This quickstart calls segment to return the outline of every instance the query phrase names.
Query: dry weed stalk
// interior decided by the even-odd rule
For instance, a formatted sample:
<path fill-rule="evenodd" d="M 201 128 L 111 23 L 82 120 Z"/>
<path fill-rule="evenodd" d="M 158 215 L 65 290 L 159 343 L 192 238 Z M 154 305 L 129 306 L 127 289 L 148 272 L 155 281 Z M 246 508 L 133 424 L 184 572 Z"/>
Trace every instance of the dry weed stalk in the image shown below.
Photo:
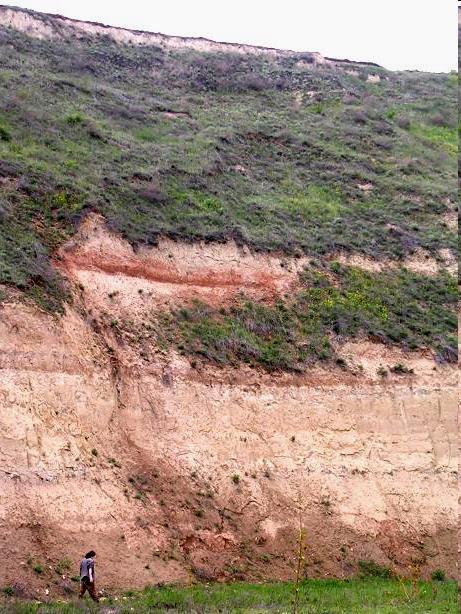
<path fill-rule="evenodd" d="M 293 600 L 293 614 L 298 614 L 299 610 L 300 583 L 302 570 L 305 561 L 306 539 L 306 531 L 302 524 L 302 512 L 303 512 L 301 495 L 299 491 L 297 504 L 298 510 L 298 525 L 297 548 L 296 565 L 295 586 L 294 590 L 295 592 Z"/>
<path fill-rule="evenodd" d="M 414 599 L 419 598 L 420 594 L 420 588 L 418 582 L 421 576 L 421 563 L 415 561 L 415 563 L 408 565 L 409 573 L 409 577 L 411 584 L 411 591 L 408 591 L 405 586 L 405 582 L 406 578 L 401 574 L 396 574 L 403 592 L 407 601 L 410 601 Z"/>

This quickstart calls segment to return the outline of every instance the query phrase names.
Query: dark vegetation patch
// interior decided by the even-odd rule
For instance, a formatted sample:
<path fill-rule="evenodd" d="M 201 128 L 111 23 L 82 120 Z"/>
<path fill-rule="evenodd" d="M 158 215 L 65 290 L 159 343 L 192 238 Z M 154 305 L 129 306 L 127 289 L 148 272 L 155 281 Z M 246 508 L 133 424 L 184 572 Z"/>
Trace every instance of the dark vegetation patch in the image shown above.
<path fill-rule="evenodd" d="M 396 577 L 395 573 L 389 567 L 380 565 L 372 560 L 359 560 L 359 569 L 360 571 L 359 576 L 363 578 L 368 578 L 372 577 L 386 579 L 391 579 Z"/>
<path fill-rule="evenodd" d="M 219 365 L 236 365 L 243 362 L 272 371 L 279 370 L 302 371 L 315 360 L 336 360 L 339 365 L 343 362 L 335 356 L 334 347 L 349 338 L 369 338 L 388 344 L 397 344 L 408 350 L 420 347 L 431 348 L 440 362 L 456 362 L 457 335 L 456 311 L 457 290 L 455 280 L 448 275 L 431 278 L 415 274 L 404 269 L 380 273 L 369 273 L 357 268 L 332 263 L 329 269 L 323 268 L 309 269 L 301 276 L 302 287 L 298 293 L 270 305 L 255 303 L 243 297 L 231 307 L 216 309 L 200 302 L 161 316 L 160 325 L 152 328 L 149 322 L 145 323 L 147 336 L 154 334 L 160 344 L 172 345 L 193 359 L 201 358 Z M 390 370 L 397 374 L 409 374 L 411 370 L 400 364 Z"/>
<path fill-rule="evenodd" d="M 160 235 L 187 241 L 224 241 L 231 238 L 256 250 L 320 256 L 339 250 L 361 252 L 373 258 L 402 258 L 422 247 L 437 257 L 439 248 L 456 248 L 456 235 L 441 219 L 456 201 L 456 81 L 453 75 L 387 72 L 374 66 L 351 65 L 359 74 L 355 76 L 333 67 L 314 67 L 309 53 L 279 57 L 171 51 L 149 46 L 122 46 L 105 37 L 68 41 L 39 40 L 2 28 L 0 82 L 0 284 L 18 287 L 50 311 L 61 308 L 67 288 L 50 264 L 50 255 L 74 230 L 84 214 L 92 209 L 105 216 L 108 226 L 135 244 L 155 244 Z M 346 314 L 340 304 L 314 319 L 317 333 L 310 333 L 308 348 L 291 343 L 306 335 L 306 318 L 314 315 L 298 297 L 296 305 L 251 307 L 242 302 L 235 314 L 218 317 L 193 315 L 191 322 L 209 319 L 218 344 L 203 341 L 202 351 L 218 362 L 225 356 L 286 368 L 305 362 L 306 356 L 329 354 L 325 339 L 330 325 L 341 335 L 378 329 L 385 339 L 407 344 L 429 344 L 443 354 L 448 343 L 437 322 L 433 333 L 409 323 L 424 316 L 394 313 L 395 322 L 377 325 L 378 315 L 369 316 L 372 325 Z M 399 281 L 397 305 L 413 305 L 413 285 Z M 252 319 L 274 329 L 274 339 L 247 326 Z M 178 316 L 182 336 L 192 328 L 188 320 Z M 366 82 L 369 73 L 381 74 L 381 83 Z M 431 313 L 445 307 L 434 298 Z M 355 277 L 344 277 L 342 284 L 356 284 Z"/>

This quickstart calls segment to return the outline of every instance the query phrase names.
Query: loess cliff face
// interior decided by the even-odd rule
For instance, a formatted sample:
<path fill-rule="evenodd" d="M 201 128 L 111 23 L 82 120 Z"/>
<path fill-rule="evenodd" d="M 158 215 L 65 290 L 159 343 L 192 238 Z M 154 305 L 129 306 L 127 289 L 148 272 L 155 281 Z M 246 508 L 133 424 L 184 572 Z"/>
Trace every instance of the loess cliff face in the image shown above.
<path fill-rule="evenodd" d="M 127 45 L 154 45 L 165 49 L 174 50 L 189 49 L 201 52 L 226 52 L 242 54 L 261 54 L 278 56 L 287 55 L 293 52 L 276 49 L 243 44 L 218 42 L 203 38 L 171 36 L 162 34 L 108 26 L 102 24 L 76 20 L 57 15 L 49 15 L 26 10 L 19 10 L 5 6 L 0 6 L 0 18 L 3 24 L 34 37 L 45 39 L 58 39 L 65 40 L 71 38 L 78 39 L 90 36 L 107 37 L 116 42 Z M 328 60 L 319 53 L 312 53 L 312 61 L 317 64 L 333 63 L 333 60 Z"/>
<path fill-rule="evenodd" d="M 437 568 L 456 576 L 457 495 L 456 246 L 457 75 L 391 72 L 375 65 L 328 59 L 316 53 L 298 53 L 131 31 L 0 6 L 0 84 L 0 148 L 0 557 L 0 587 L 11 586 L 22 597 L 74 592 L 75 561 L 91 547 L 99 553 L 98 581 L 101 587 L 131 588 L 162 581 L 293 578 L 300 523 L 306 530 L 307 554 L 302 573 L 309 577 L 353 576 L 361 560 L 374 561 L 408 577 L 428 577 Z"/>
<path fill-rule="evenodd" d="M 46 584 L 54 590 L 65 589 L 69 579 L 56 581 L 55 564 L 63 558 L 77 559 L 87 544 L 97 549 L 101 559 L 100 584 L 107 586 L 143 586 L 149 582 L 189 578 L 191 572 L 205 579 L 290 577 L 293 570 L 299 516 L 307 531 L 306 573 L 313 576 L 354 574 L 359 559 L 373 559 L 407 574 L 420 570 L 424 575 L 439 567 L 455 574 L 457 444 L 456 439 L 456 372 L 452 366 L 440 366 L 422 352 L 405 353 L 366 341 L 345 343 L 340 353 L 356 371 L 316 367 L 303 375 L 270 375 L 251 368 L 193 367 L 182 355 L 152 347 L 148 362 L 134 337 L 123 336 L 104 318 L 142 320 L 150 308 L 213 294 L 215 301 L 227 302 L 233 293 L 246 289 L 263 299 L 291 285 L 298 262 L 290 262 L 283 277 L 274 257 L 251 255 L 233 245 L 187 245 L 164 243 L 135 255 L 127 243 L 105 230 L 100 218 L 90 218 L 56 259 L 75 287 L 75 304 L 56 318 L 24 304 L 5 302 L 0 312 L 1 367 L 0 376 L 1 440 L 0 539 L 2 554 L 10 560 L 3 583 L 13 583 L 20 568 L 22 580 L 41 591 Z M 378 377 L 376 369 L 403 361 L 415 374 Z M 29 560 L 46 563 L 45 577 L 36 578 Z"/>

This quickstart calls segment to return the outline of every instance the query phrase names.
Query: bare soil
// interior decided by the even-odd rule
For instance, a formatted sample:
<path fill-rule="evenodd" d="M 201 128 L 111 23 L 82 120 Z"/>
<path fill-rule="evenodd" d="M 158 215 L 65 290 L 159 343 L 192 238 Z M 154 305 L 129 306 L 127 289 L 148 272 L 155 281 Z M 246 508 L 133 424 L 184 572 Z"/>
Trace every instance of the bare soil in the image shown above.
<path fill-rule="evenodd" d="M 98 583 L 105 588 L 142 587 L 147 583 L 190 579 L 289 579 L 293 575 L 299 517 L 307 532 L 306 575 L 317 577 L 355 575 L 359 559 L 372 559 L 408 576 L 417 572 L 426 577 L 437 567 L 454 576 L 456 572 L 457 490 L 457 376 L 454 367 L 437 365 L 425 352 L 406 353 L 368 341 L 348 343 L 339 350 L 353 369 L 315 367 L 304 375 L 271 375 L 249 368 L 192 367 L 184 357 L 152 347 L 149 362 L 140 357 L 138 345 L 119 339 L 105 323 L 105 314 L 141 320 L 149 310 L 195 297 L 223 304 L 243 290 L 264 301 L 291 290 L 302 262 L 252 254 L 233 245 L 186 245 L 162 240 L 158 247 L 134 251 L 126 242 L 108 233 L 100 219 L 90 218 L 73 241 L 64 247 L 55 260 L 74 286 L 75 304 L 59 319 L 12 300 L 0 309 L 0 555 L 10 563 L 1 568 L 0 586 L 19 582 L 31 596 L 75 591 L 74 576 L 80 555 L 92 547 L 98 552 Z M 415 374 L 379 376 L 377 370 L 403 361 Z M 57 574 L 57 562 L 67 557 L 74 563 L 70 570 Z M 44 567 L 41 574 L 33 570 L 38 562 Z"/>

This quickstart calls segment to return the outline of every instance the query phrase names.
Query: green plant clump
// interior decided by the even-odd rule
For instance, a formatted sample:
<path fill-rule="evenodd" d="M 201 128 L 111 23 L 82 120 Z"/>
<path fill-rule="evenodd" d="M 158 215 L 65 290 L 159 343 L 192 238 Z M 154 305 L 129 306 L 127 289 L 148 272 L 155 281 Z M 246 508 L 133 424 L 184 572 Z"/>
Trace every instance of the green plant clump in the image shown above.
<path fill-rule="evenodd" d="M 437 569 L 433 571 L 431 575 L 431 579 L 434 581 L 444 582 L 446 580 L 446 576 L 445 572 L 441 569 Z"/>
<path fill-rule="evenodd" d="M 371 560 L 360 560 L 359 563 L 360 577 L 364 578 L 369 577 L 375 577 L 385 579 L 390 579 L 396 576 L 389 567 L 378 565 L 375 561 Z"/>
<path fill-rule="evenodd" d="M 55 567 L 55 570 L 57 574 L 62 575 L 69 571 L 70 570 L 72 565 L 72 562 L 67 556 L 59 561 L 58 562 Z"/>

